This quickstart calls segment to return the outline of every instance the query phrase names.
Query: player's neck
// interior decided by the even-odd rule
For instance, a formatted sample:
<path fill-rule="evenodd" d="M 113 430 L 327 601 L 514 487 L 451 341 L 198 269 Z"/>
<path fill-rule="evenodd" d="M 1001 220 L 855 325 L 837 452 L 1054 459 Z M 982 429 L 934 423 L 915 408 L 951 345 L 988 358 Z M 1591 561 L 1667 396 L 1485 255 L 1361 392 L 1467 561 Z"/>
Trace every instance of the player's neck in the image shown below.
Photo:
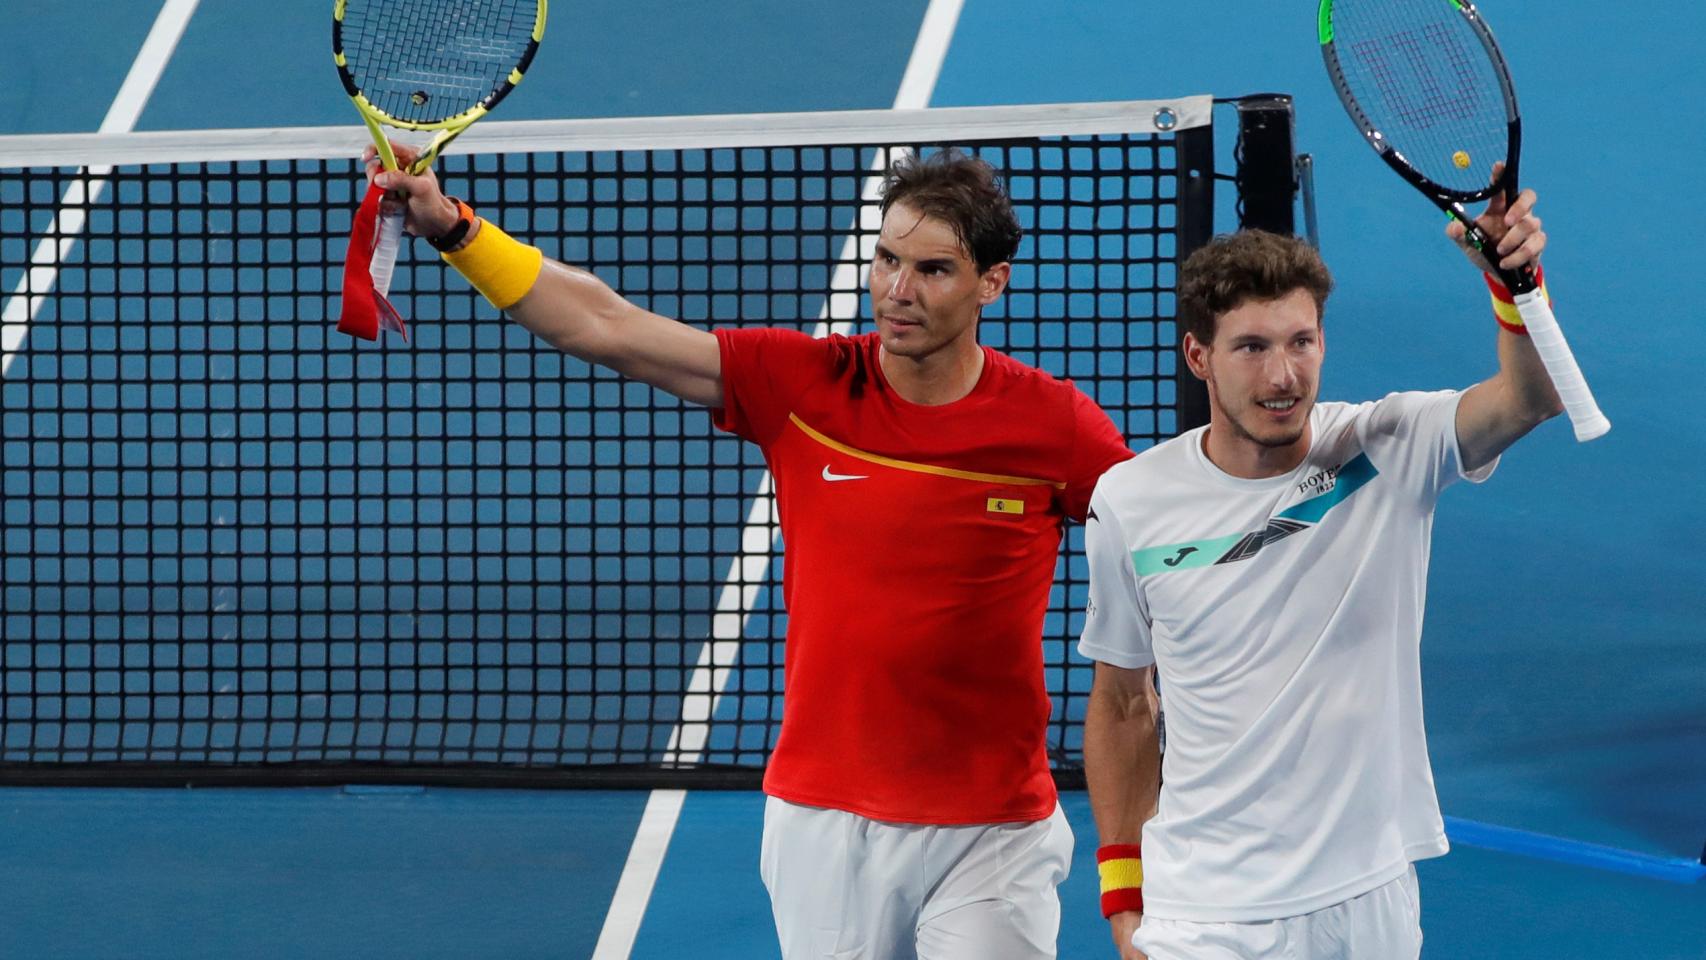
<path fill-rule="evenodd" d="M 1294 442 L 1279 446 L 1265 445 L 1252 438 L 1215 410 L 1202 442 L 1203 453 L 1216 467 L 1230 476 L 1242 479 L 1266 479 L 1291 473 L 1305 459 L 1311 446 L 1312 427 L 1306 424 L 1301 436 Z"/>
<path fill-rule="evenodd" d="M 952 403 L 969 395 L 980 379 L 985 361 L 984 352 L 972 336 L 958 339 L 928 354 L 916 357 L 895 355 L 884 348 L 879 350 L 879 361 L 886 382 L 905 400 L 916 405 L 936 406 Z"/>

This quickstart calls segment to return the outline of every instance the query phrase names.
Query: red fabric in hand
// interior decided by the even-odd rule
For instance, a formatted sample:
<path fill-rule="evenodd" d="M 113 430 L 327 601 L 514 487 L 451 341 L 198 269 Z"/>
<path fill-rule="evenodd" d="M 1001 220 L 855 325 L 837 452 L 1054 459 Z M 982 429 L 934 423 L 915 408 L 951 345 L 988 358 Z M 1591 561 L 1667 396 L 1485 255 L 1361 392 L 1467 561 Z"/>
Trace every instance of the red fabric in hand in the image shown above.
<path fill-rule="evenodd" d="M 341 312 L 337 327 L 338 331 L 369 341 L 378 339 L 380 328 L 395 330 L 407 343 L 408 337 L 405 322 L 385 296 L 374 288 L 371 275 L 371 263 L 378 236 L 379 203 L 385 192 L 382 188 L 371 185 L 354 219 L 346 256 L 342 292 Z"/>

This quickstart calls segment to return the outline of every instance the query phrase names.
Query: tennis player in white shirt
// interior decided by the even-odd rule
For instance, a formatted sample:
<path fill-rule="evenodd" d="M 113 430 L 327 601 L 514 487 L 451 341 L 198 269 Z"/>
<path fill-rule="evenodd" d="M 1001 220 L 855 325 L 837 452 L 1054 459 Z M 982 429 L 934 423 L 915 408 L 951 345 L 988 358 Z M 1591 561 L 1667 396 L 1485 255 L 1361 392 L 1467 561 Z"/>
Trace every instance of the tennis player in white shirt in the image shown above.
<path fill-rule="evenodd" d="M 1179 280 L 1188 367 L 1209 386 L 1211 422 L 1109 469 L 1094 490 L 1086 529 L 1091 603 L 1079 649 L 1097 663 L 1085 731 L 1086 768 L 1100 843 L 1104 909 L 1123 960 L 1232 960 L 1236 958 L 1404 960 L 1420 953 L 1419 900 L 1413 862 L 1447 852 L 1423 726 L 1419 652 L 1433 511 L 1441 490 L 1458 480 L 1483 481 L 1507 447 L 1563 408 L 1502 286 L 1490 280 L 1498 322 L 1498 373 L 1466 390 L 1395 394 L 1362 404 L 1316 401 L 1326 342 L 1321 318 L 1332 280 L 1315 250 L 1295 238 L 1243 231 L 1217 240 L 1190 257 Z M 1480 219 L 1506 268 L 1537 263 L 1546 239 L 1527 190 L 1512 204 L 1494 201 Z M 1164 765 L 1157 731 L 1156 670 L 1167 735 Z"/>

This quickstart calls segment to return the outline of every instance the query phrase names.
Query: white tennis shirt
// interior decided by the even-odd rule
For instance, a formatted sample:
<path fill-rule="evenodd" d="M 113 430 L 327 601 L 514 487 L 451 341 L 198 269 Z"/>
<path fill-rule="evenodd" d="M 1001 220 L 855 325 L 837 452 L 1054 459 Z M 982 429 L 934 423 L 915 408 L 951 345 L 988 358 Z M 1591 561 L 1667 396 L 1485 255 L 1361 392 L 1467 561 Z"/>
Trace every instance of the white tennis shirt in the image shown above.
<path fill-rule="evenodd" d="M 1302 464 L 1285 476 L 1255 480 L 1232 477 L 1210 463 L 1202 448 L 1206 427 L 1185 433 L 1107 471 L 1095 489 L 1085 538 L 1090 569 L 1089 610 L 1079 648 L 1088 658 L 1131 669 L 1157 663 L 1167 733 L 1159 808 L 1142 833 L 1146 912 L 1159 918 L 1202 921 L 1255 921 L 1300 915 L 1354 897 L 1404 874 L 1410 861 L 1441 855 L 1448 849 L 1429 764 L 1423 719 L 1419 656 L 1433 511 L 1440 490 L 1459 478 L 1485 480 L 1497 462 L 1466 476 L 1461 469 L 1454 422 L 1459 392 L 1399 393 L 1367 404 L 1320 403 L 1311 411 L 1312 447 Z"/>

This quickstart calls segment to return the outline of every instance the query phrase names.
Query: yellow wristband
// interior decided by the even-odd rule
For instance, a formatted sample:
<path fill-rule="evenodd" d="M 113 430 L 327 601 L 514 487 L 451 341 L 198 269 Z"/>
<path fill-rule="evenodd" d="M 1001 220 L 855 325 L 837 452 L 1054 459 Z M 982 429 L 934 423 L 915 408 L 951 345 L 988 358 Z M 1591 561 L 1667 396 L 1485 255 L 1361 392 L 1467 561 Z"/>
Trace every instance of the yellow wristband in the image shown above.
<path fill-rule="evenodd" d="M 1121 889 L 1142 887 L 1143 881 L 1141 858 L 1117 858 L 1099 862 L 1100 887 L 1102 894 Z"/>
<path fill-rule="evenodd" d="M 441 254 L 444 261 L 461 273 L 489 301 L 500 310 L 508 309 L 530 291 L 542 270 L 543 254 L 538 248 L 521 243 L 508 235 L 491 222 L 483 220 L 470 243 L 459 250 Z"/>

